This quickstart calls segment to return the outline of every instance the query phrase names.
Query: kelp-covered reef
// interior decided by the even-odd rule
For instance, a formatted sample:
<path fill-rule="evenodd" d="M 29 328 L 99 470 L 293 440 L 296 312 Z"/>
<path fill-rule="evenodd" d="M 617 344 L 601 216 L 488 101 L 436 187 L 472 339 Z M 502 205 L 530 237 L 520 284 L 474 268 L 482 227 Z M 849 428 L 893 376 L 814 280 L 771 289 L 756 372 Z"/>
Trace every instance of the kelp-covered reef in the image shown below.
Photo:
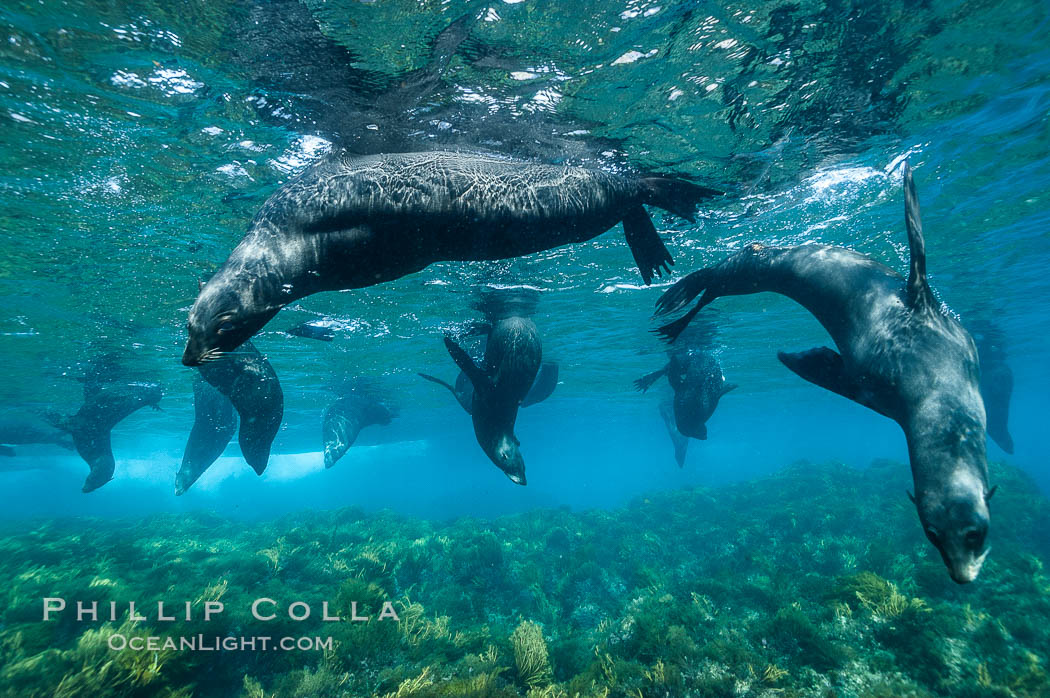
<path fill-rule="evenodd" d="M 442 524 L 350 509 L 248 523 L 205 515 L 128 521 L 70 520 L 5 524 L 0 541 L 0 696 L 302 696 L 481 697 L 820 696 L 1050 696 L 1050 575 L 1050 503 L 1019 470 L 994 466 L 992 553 L 976 584 L 956 587 L 920 531 L 907 496 L 908 468 L 900 463 L 874 463 L 869 469 L 799 463 L 768 479 L 721 488 L 656 494 L 618 511 L 542 511 L 490 520 L 461 519 Z M 108 644 L 113 636 L 332 636 L 332 649 L 310 651 L 113 651 Z M 112 600 L 126 617 L 114 621 L 78 622 L 70 609 L 42 622 L 42 599 L 98 600 L 104 616 Z M 250 606 L 258 597 L 276 600 L 276 619 L 264 623 L 251 617 Z M 310 619 L 293 622 L 284 610 L 295 600 L 311 605 Z M 204 623 L 201 610 L 207 601 L 222 601 L 225 611 Z M 157 621 L 156 601 L 169 602 L 177 621 Z M 376 617 L 385 600 L 391 600 L 399 621 Z M 148 620 L 131 624 L 126 602 L 133 601 Z M 322 601 L 344 621 L 321 621 Z M 352 601 L 368 622 L 349 621 Z M 183 619 L 188 600 L 193 620 Z"/>

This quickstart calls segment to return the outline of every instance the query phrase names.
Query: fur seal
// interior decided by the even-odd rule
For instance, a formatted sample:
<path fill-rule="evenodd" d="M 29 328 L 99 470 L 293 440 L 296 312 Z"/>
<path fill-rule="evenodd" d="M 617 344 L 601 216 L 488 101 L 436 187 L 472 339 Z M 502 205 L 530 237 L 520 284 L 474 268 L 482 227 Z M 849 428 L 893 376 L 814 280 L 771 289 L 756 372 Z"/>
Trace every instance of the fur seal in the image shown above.
<path fill-rule="evenodd" d="M 333 341 L 335 334 L 332 328 L 327 324 L 322 321 L 315 321 L 311 322 L 304 322 L 294 326 L 285 331 L 287 334 L 303 338 L 329 342 Z"/>
<path fill-rule="evenodd" d="M 521 403 L 521 407 L 527 407 L 543 401 L 550 397 L 556 388 L 559 378 L 559 365 L 554 362 L 543 362 L 531 387 Z M 473 386 L 465 372 L 460 371 L 453 386 L 443 380 L 429 374 L 419 373 L 420 377 L 444 387 L 450 391 L 461 406 L 468 414 L 472 414 L 474 391 Z"/>
<path fill-rule="evenodd" d="M 377 425 L 388 426 L 397 414 L 397 410 L 380 401 L 374 391 L 356 387 L 340 397 L 323 411 L 322 430 L 325 468 L 332 468 L 354 443 L 361 430 L 368 426 Z"/>
<path fill-rule="evenodd" d="M 1006 354 L 1002 332 L 997 328 L 988 326 L 981 328 L 976 341 L 978 351 L 980 370 L 980 389 L 986 410 L 988 435 L 1008 454 L 1014 454 L 1014 443 L 1008 427 L 1010 403 L 1014 381 L 1013 373 L 1006 361 Z"/>
<path fill-rule="evenodd" d="M 53 444 L 72 451 L 74 446 L 70 435 L 40 419 L 27 418 L 16 414 L 12 414 L 0 419 L 0 456 L 16 456 L 16 450 L 10 446 L 18 445 L 41 444 Z"/>
<path fill-rule="evenodd" d="M 248 464 L 261 476 L 266 468 L 272 443 L 281 425 L 284 403 L 282 390 L 276 373 L 266 358 L 249 342 L 245 342 L 237 351 L 224 353 L 216 358 L 210 358 L 200 366 L 201 376 L 231 401 L 240 418 L 239 443 L 242 454 Z"/>
<path fill-rule="evenodd" d="M 83 487 L 83 493 L 92 492 L 113 479 L 115 464 L 111 442 L 111 431 L 120 422 L 134 412 L 148 405 L 158 410 L 163 393 L 159 385 L 151 383 L 111 383 L 105 384 L 85 383 L 85 402 L 75 415 L 56 420 L 56 426 L 70 433 L 76 450 L 89 466 L 90 470 Z"/>
<path fill-rule="evenodd" d="M 193 383 L 195 420 L 187 442 L 181 466 L 176 475 L 175 488 L 176 497 L 183 495 L 222 454 L 237 429 L 237 416 L 231 401 L 217 389 L 204 380 L 201 375 L 196 375 Z"/>
<path fill-rule="evenodd" d="M 454 152 L 422 152 L 353 157 L 342 153 L 322 161 L 274 193 L 252 220 L 249 231 L 215 275 L 204 284 L 188 315 L 188 341 L 181 361 L 191 367 L 232 350 L 259 331 L 283 306 L 316 292 L 367 287 L 417 272 L 434 262 L 507 259 L 591 239 L 623 221 L 626 238 L 646 284 L 673 263 L 643 205 L 650 204 L 692 221 L 697 203 L 720 192 L 677 179 L 628 176 L 580 167 L 554 166 L 492 156 Z"/>
<path fill-rule="evenodd" d="M 687 452 L 689 443 L 688 438 L 679 432 L 675 419 L 673 403 L 670 401 L 662 401 L 659 406 L 659 411 L 673 445 L 674 449 L 676 462 L 680 468 L 684 467 Z"/>
<path fill-rule="evenodd" d="M 810 244 L 791 247 L 748 246 L 715 266 L 697 271 L 678 282 L 658 300 L 658 315 L 680 310 L 702 293 L 699 301 L 684 317 L 657 330 L 672 341 L 699 310 L 720 296 L 772 292 L 788 296 L 806 308 L 827 329 L 840 353 L 824 346 L 799 353 L 778 353 L 779 360 L 804 379 L 860 403 L 899 423 L 906 435 L 915 487 L 914 501 L 926 536 L 937 547 L 954 581 L 967 584 L 976 578 L 988 552 L 985 541 L 989 523 L 988 503 L 995 490 L 988 487 L 984 407 L 979 388 L 978 355 L 972 336 L 949 314 L 943 312 L 927 282 L 925 249 L 919 206 L 910 166 L 904 163 L 905 218 L 911 256 L 908 278 L 858 252 L 838 247 Z"/>
<path fill-rule="evenodd" d="M 495 321 L 486 344 L 483 362 L 481 367 L 449 336 L 445 336 L 445 345 L 453 359 L 474 386 L 471 414 L 478 443 L 489 458 L 516 484 L 526 485 L 524 465 L 514 427 L 519 406 L 535 382 L 542 358 L 541 343 L 536 325 L 530 318 L 511 316 Z"/>
<path fill-rule="evenodd" d="M 671 351 L 668 363 L 662 368 L 635 381 L 635 387 L 644 393 L 660 378 L 665 376 L 674 391 L 673 410 L 677 431 L 685 436 L 701 440 L 707 440 L 706 422 L 714 412 L 721 397 L 738 386 L 726 382 L 719 362 L 711 352 L 695 347 L 679 351 Z"/>

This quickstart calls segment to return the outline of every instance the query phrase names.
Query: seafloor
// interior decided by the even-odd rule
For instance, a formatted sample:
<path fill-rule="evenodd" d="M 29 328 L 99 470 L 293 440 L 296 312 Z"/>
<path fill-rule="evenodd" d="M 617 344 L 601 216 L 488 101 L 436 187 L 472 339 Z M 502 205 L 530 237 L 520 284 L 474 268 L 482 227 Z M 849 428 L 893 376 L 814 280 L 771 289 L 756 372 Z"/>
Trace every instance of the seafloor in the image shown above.
<path fill-rule="evenodd" d="M 864 696 L 1049 696 L 1047 652 L 1050 647 L 1050 505 L 1025 476 L 1013 468 L 993 467 L 992 552 L 977 583 L 957 587 L 924 537 L 909 499 L 907 466 L 880 462 L 867 469 L 801 463 L 769 479 L 722 488 L 657 494 L 617 511 L 542 511 L 490 520 L 422 521 L 349 509 L 247 524 L 212 516 L 162 516 L 133 522 L 75 519 L 4 524 L 0 541 L 0 578 L 3 615 L 0 633 L 0 696 L 477 696 Z M 332 651 L 112 651 L 106 639 L 113 636 L 332 636 Z M 126 603 L 134 600 L 150 621 L 80 622 L 68 610 L 46 624 L 42 619 L 42 598 Z M 312 605 L 310 620 L 257 622 L 247 609 L 261 596 L 278 600 L 280 609 L 299 599 Z M 193 621 L 155 621 L 159 599 L 181 607 L 190 600 Z M 348 617 L 351 599 L 370 622 L 321 622 L 320 604 L 329 600 L 330 612 Z M 199 616 L 204 602 L 220 598 L 227 610 L 206 624 Z M 401 621 L 378 620 L 374 614 L 384 599 L 392 601 Z"/>

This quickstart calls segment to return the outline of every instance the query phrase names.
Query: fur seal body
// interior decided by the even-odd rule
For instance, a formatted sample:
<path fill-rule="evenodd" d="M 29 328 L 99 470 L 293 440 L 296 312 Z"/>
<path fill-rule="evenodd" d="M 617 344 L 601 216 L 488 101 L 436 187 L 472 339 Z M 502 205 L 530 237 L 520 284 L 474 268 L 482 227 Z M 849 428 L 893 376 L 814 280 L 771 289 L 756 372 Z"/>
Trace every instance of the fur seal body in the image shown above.
<path fill-rule="evenodd" d="M 445 337 L 446 349 L 473 385 L 473 394 L 471 414 L 478 443 L 489 458 L 516 484 L 526 485 L 524 462 L 514 430 L 518 408 L 536 381 L 542 358 L 542 348 L 536 325 L 531 319 L 518 316 L 511 316 L 495 321 L 487 341 L 482 366 L 478 366 L 469 355 L 449 336 Z"/>
<path fill-rule="evenodd" d="M 646 284 L 672 262 L 643 204 L 651 204 L 692 221 L 697 202 L 720 193 L 678 179 L 626 176 L 587 168 L 546 165 L 490 156 L 453 152 L 424 152 L 355 157 L 337 155 L 322 161 L 272 195 L 252 221 L 249 232 L 199 294 L 188 316 L 189 336 L 182 363 L 193 366 L 234 349 L 261 329 L 286 304 L 316 292 L 367 287 L 414 273 L 437 261 L 473 261 L 511 258 L 594 238 L 622 220 L 626 237 Z"/>
<path fill-rule="evenodd" d="M 211 385 L 230 400 L 240 417 L 239 444 L 245 461 L 260 475 L 265 471 L 273 440 L 279 430 L 283 416 L 283 394 L 277 375 L 268 361 L 250 342 L 245 342 L 239 349 L 209 360 L 200 367 L 201 376 Z"/>
<path fill-rule="evenodd" d="M 906 435 L 915 486 L 914 500 L 926 535 L 939 550 L 953 580 L 963 584 L 975 579 L 987 554 L 985 540 L 989 522 L 988 501 L 994 492 L 988 488 L 985 434 L 985 412 L 979 389 L 978 355 L 972 337 L 951 315 L 942 312 L 926 280 L 926 257 L 917 197 L 909 165 L 904 163 L 905 215 L 911 259 L 908 279 L 868 257 L 848 249 L 812 244 L 790 247 L 749 246 L 715 266 L 692 273 L 670 288 L 657 303 L 659 315 L 681 309 L 702 293 L 699 302 L 685 316 L 658 331 L 672 340 L 702 307 L 721 296 L 775 291 L 803 305 L 827 329 L 839 351 L 824 347 L 797 353 L 778 353 L 779 360 L 802 378 L 860 403 L 898 422 Z"/>
<path fill-rule="evenodd" d="M 702 440 L 707 440 L 706 421 L 711 417 L 723 395 L 737 387 L 737 385 L 726 382 L 719 362 L 711 352 L 696 347 L 681 351 L 671 351 L 667 366 L 635 381 L 636 388 L 645 392 L 661 377 L 666 377 L 674 392 L 673 411 L 677 430 L 681 435 Z"/>
<path fill-rule="evenodd" d="M 150 383 L 109 383 L 85 385 L 85 401 L 77 413 L 60 421 L 57 425 L 71 434 L 76 451 L 89 465 L 90 470 L 83 487 L 83 492 L 87 493 L 97 489 L 113 479 L 115 464 L 111 442 L 111 430 L 120 422 L 134 412 L 148 405 L 159 410 L 159 402 L 163 394 L 159 385 Z"/>
<path fill-rule="evenodd" d="M 339 398 L 325 409 L 322 422 L 325 467 L 330 468 L 341 458 L 354 443 L 363 428 L 374 425 L 388 426 L 396 415 L 395 411 L 366 392 L 356 390 Z"/>
<path fill-rule="evenodd" d="M 195 420 L 188 439 L 181 466 L 176 475 L 175 492 L 176 496 L 183 495 L 222 454 L 237 429 L 237 416 L 232 401 L 198 375 L 193 380 Z"/>

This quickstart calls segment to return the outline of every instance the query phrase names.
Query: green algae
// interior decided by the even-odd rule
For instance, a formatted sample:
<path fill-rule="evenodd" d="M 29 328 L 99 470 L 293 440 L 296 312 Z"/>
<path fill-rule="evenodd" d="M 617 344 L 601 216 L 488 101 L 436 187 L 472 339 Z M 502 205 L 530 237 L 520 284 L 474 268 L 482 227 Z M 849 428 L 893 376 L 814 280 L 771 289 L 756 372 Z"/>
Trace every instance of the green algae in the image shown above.
<path fill-rule="evenodd" d="M 163 516 L 134 521 L 68 520 L 9 524 L 0 533 L 0 696 L 448 696 L 553 698 L 637 696 L 1050 696 L 1046 649 L 1050 647 L 1049 503 L 1018 470 L 994 468 L 993 551 L 977 583 L 957 587 L 923 537 L 906 496 L 907 468 L 880 462 L 867 469 L 800 463 L 769 479 L 724 488 L 655 494 L 617 511 L 540 511 L 497 519 L 437 523 L 351 509 L 304 513 L 276 521 L 246 524 L 209 515 Z M 332 645 L 303 651 L 113 651 L 107 643 L 116 633 L 125 637 L 331 637 Z M 42 598 L 119 603 L 117 621 L 78 622 L 70 609 L 43 623 Z M 254 619 L 249 610 L 255 599 L 272 599 L 265 622 Z M 294 621 L 286 611 L 294 600 L 310 605 L 310 617 Z M 168 603 L 176 620 L 157 620 L 156 601 Z M 126 617 L 129 600 L 148 620 L 133 623 Z M 206 623 L 202 613 L 210 602 L 226 608 Z M 379 619 L 386 601 L 399 619 Z M 323 621 L 323 612 L 344 620 Z"/>

